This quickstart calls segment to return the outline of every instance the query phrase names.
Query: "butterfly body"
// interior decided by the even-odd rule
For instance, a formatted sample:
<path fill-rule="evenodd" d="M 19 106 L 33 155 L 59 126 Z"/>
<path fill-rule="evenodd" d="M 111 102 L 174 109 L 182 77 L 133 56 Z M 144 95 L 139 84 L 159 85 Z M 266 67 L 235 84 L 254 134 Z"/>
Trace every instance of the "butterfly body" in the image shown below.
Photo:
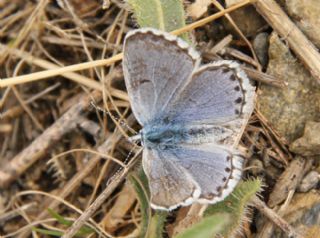
<path fill-rule="evenodd" d="M 142 165 L 149 182 L 151 206 L 156 209 L 171 210 L 179 206 L 186 206 L 195 202 L 199 203 L 212 204 L 222 200 L 231 193 L 241 177 L 243 157 L 236 149 L 237 144 L 254 106 L 255 89 L 237 63 L 223 60 L 199 67 L 200 63 L 200 55 L 181 39 L 162 31 L 149 28 L 143 28 L 128 33 L 125 40 L 124 47 L 123 72 L 132 110 L 138 121 L 143 127 L 140 133 L 143 147 Z"/>
<path fill-rule="evenodd" d="M 227 138 L 232 134 L 232 130 L 222 126 L 214 125 L 191 125 L 185 124 L 185 125 L 169 123 L 165 124 L 156 123 L 147 126 L 142 129 L 141 133 L 142 143 L 145 147 L 150 148 L 160 148 L 164 149 L 168 148 L 173 147 L 180 144 L 197 144 L 210 143 L 223 144 L 223 141 Z"/>

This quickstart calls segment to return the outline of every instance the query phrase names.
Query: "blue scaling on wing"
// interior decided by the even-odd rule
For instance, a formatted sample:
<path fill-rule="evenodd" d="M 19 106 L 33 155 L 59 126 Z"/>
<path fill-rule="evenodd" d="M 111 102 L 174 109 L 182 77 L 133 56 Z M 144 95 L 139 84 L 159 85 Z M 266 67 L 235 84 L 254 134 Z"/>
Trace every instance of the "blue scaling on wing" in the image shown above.
<path fill-rule="evenodd" d="M 194 72 L 192 77 L 186 85 L 181 94 L 170 103 L 167 114 L 169 121 L 177 123 L 223 123 L 236 119 L 240 117 L 244 118 L 253 111 L 253 97 L 255 88 L 250 83 L 248 79 L 237 63 L 229 61 L 218 61 L 202 67 Z"/>
<path fill-rule="evenodd" d="M 168 149 L 166 153 L 168 157 L 175 158 L 174 164 L 183 168 L 188 172 L 197 183 L 201 191 L 200 197 L 196 200 L 201 203 L 215 203 L 222 200 L 231 193 L 241 177 L 242 171 L 243 159 L 237 152 L 226 147 L 220 146 L 210 143 L 205 143 L 198 145 L 186 145 L 182 144 Z"/>
<path fill-rule="evenodd" d="M 183 41 L 172 35 L 154 29 L 144 28 L 143 29 L 132 31 L 127 34 L 124 45 L 124 51 L 123 66 L 125 81 L 129 96 L 133 112 L 140 124 L 144 125 L 160 116 L 166 108 L 166 106 L 185 84 L 190 77 L 193 69 L 199 64 L 199 55 Z"/>
<path fill-rule="evenodd" d="M 199 197 L 200 193 L 199 187 L 187 170 L 175 163 L 176 157 L 173 155 L 161 150 L 144 148 L 143 153 L 143 168 L 148 178 L 149 184 L 151 206 L 156 209 L 171 210 L 176 208 L 181 205 L 184 206 L 189 205 Z"/>
<path fill-rule="evenodd" d="M 167 33 L 148 28 L 129 32 L 125 38 L 123 66 L 126 86 L 134 115 L 143 127 L 140 133 L 144 148 L 142 161 L 144 170 L 148 178 L 151 196 L 151 204 L 152 208 L 171 210 L 179 206 L 185 206 L 194 202 L 205 203 L 215 203 L 225 198 L 234 188 L 240 179 L 243 160 L 239 152 L 234 149 L 254 107 L 255 88 L 251 84 L 237 63 L 230 61 L 217 61 L 198 69 L 199 55 L 180 39 Z"/>

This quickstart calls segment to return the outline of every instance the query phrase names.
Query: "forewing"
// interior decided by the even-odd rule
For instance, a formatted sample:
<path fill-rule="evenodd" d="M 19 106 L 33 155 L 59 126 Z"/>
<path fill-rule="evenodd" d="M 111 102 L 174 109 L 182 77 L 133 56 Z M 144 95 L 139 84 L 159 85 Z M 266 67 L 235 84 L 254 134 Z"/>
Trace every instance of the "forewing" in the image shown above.
<path fill-rule="evenodd" d="M 222 200 L 233 191 L 239 180 L 240 180 L 243 160 L 239 153 L 232 152 L 228 149 L 210 144 L 201 144 L 203 145 L 183 146 L 170 149 L 169 153 L 173 155 L 172 157 L 175 158 L 175 163 L 186 170 L 189 175 L 191 175 L 200 188 L 201 193 L 197 201 L 201 203 L 215 203 Z"/>
<path fill-rule="evenodd" d="M 196 199 L 197 199 L 200 193 L 199 188 L 192 178 L 183 167 L 176 163 L 176 158 L 174 158 L 172 154 L 152 149 L 145 148 L 143 152 L 143 168 L 148 178 L 151 197 L 151 206 L 156 209 L 172 210 L 181 205 L 189 205 Z"/>
<path fill-rule="evenodd" d="M 184 122 L 219 123 L 233 120 L 240 117 L 244 118 L 252 113 L 254 105 L 254 92 L 255 88 L 251 85 L 248 79 L 237 63 L 223 60 L 202 67 L 193 73 L 193 75 L 190 81 L 185 87 L 181 94 L 170 104 L 168 115 L 170 121 L 178 122 Z"/>
<path fill-rule="evenodd" d="M 131 103 L 132 109 L 135 116 L 141 125 L 145 125 L 146 123 L 161 117 L 168 103 L 179 91 L 185 84 L 190 77 L 193 70 L 199 62 L 199 55 L 193 49 L 189 47 L 187 43 L 176 37 L 167 33 L 152 29 L 146 28 L 132 31 L 127 34 L 124 45 L 124 51 L 123 66 L 125 81 Z"/>

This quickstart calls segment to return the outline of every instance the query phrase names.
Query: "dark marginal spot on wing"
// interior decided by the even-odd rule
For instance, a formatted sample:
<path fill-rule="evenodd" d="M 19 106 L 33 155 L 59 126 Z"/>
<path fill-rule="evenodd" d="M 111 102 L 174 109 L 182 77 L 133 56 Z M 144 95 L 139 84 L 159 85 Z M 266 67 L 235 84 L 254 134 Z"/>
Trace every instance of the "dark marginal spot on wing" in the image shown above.
<path fill-rule="evenodd" d="M 225 171 L 229 173 L 230 171 L 231 173 L 231 170 L 228 166 L 227 168 L 226 166 Z"/>
<path fill-rule="evenodd" d="M 239 103 L 237 104 L 242 103 L 243 100 L 242 97 L 238 97 L 235 101 L 235 103 Z"/>
<path fill-rule="evenodd" d="M 229 73 L 230 71 L 230 69 L 224 67 L 223 69 L 222 67 L 222 72 L 225 73 Z"/>
<path fill-rule="evenodd" d="M 233 73 L 230 77 L 231 81 L 235 81 L 236 79 L 236 77 Z"/>
<path fill-rule="evenodd" d="M 236 91 L 240 91 L 240 86 L 237 86 L 233 89 Z"/>

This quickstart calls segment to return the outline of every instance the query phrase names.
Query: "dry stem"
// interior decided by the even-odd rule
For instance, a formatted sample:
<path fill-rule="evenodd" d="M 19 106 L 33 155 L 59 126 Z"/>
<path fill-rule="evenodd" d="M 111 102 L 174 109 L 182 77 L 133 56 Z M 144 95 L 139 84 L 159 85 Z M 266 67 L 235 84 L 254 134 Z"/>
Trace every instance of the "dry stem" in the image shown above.
<path fill-rule="evenodd" d="M 271 209 L 267 207 L 267 205 L 262 201 L 258 198 L 254 198 L 252 202 L 255 207 L 263 214 L 267 217 L 285 232 L 288 236 L 288 237 L 295 238 L 303 238 L 303 236 L 302 236 L 295 231 L 292 226 L 290 226 L 287 222 Z"/>
<path fill-rule="evenodd" d="M 259 13 L 260 13 L 275 31 L 289 43 L 290 47 L 295 53 L 302 62 L 310 71 L 313 76 L 320 82 L 320 55 L 317 50 L 315 46 L 309 41 L 301 31 L 290 19 L 277 3 L 273 0 L 259 0 L 254 4 Z"/>
<path fill-rule="evenodd" d="M 70 238 L 74 236 L 77 232 L 84 224 L 96 211 L 105 201 L 110 195 L 118 185 L 120 182 L 124 180 L 127 174 L 132 167 L 133 167 L 137 160 L 135 159 L 140 153 L 142 151 L 142 147 L 132 160 L 130 160 L 129 164 L 123 169 L 121 173 L 117 174 L 111 183 L 106 188 L 98 197 L 86 210 L 72 225 L 66 232 L 62 237 L 63 238 Z"/>
<path fill-rule="evenodd" d="M 58 141 L 60 140 L 63 135 L 74 129 L 81 118 L 80 115 L 90 104 L 92 97 L 99 101 L 101 94 L 100 92 L 95 92 L 85 97 L 78 103 L 73 106 L 62 116 L 54 123 L 48 128 L 27 147 L 18 154 L 0 170 L 0 187 L 3 188 L 7 187 L 10 183 L 16 179 L 27 170 L 30 166 L 44 155 L 50 146 L 54 145 Z"/>
<path fill-rule="evenodd" d="M 108 59 L 97 60 L 90 62 L 83 63 L 59 68 L 51 63 L 50 70 L 14 77 L 5 79 L 0 81 L 0 88 L 24 83 L 59 75 L 68 76 L 68 74 L 73 74 L 70 72 L 77 71 L 87 69 L 100 66 L 109 66 L 122 59 L 124 53 L 120 53 Z M 253 0 L 246 0 L 242 2 L 224 10 L 210 16 L 188 25 L 180 29 L 171 32 L 172 34 L 179 35 L 194 29 L 202 26 L 226 14 L 255 1 Z M 101 90 L 101 87 L 99 83 L 91 80 L 90 81 L 82 80 L 78 82 L 97 90 Z M 10 53 L 20 56 L 17 52 L 17 50 L 10 50 Z M 0 44 L 0 47 L 7 49 L 5 46 Z M 66 77 L 70 79 L 70 77 Z"/>

